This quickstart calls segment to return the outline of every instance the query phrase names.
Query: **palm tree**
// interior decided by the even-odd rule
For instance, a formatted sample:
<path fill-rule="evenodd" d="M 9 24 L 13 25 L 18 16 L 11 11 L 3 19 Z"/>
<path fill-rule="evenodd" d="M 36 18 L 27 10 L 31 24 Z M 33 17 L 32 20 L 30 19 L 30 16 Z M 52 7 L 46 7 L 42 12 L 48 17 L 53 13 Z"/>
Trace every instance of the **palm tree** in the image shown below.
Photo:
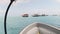
<path fill-rule="evenodd" d="M 4 28 L 5 34 L 7 34 L 7 30 L 6 23 L 7 15 L 10 7 L 15 0 L 11 0 L 11 1 L 7 8 L 4 19 Z"/>

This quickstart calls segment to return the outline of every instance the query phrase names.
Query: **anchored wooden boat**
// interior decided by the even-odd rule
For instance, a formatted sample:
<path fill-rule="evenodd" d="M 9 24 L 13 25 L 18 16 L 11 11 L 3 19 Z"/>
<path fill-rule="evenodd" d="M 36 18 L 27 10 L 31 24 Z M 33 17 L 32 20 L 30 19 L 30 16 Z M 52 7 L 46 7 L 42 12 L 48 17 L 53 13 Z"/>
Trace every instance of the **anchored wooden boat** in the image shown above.
<path fill-rule="evenodd" d="M 20 34 L 60 34 L 60 28 L 57 28 L 53 26 L 45 24 L 39 23 L 34 23 L 29 25 L 21 31 Z"/>

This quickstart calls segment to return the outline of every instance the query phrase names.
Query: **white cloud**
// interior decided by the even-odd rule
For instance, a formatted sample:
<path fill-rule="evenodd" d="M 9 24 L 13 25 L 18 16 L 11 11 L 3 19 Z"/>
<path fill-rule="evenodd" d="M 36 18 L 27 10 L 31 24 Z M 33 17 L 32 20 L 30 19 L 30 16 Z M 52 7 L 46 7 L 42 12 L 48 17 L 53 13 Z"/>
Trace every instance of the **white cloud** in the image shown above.
<path fill-rule="evenodd" d="M 4 4 L 9 3 L 9 0 L 0 0 L 0 4 Z"/>
<path fill-rule="evenodd" d="M 19 16 L 25 13 L 30 14 L 28 15 L 38 14 L 42 14 L 53 15 L 60 15 L 60 9 L 27 9 L 27 10 L 23 12 L 17 11 L 18 12 L 14 11 L 9 11 L 8 17 L 9 16 Z M 4 10 L 0 10 L 0 16 L 4 16 L 5 12 Z"/>
<path fill-rule="evenodd" d="M 60 3 L 60 0 L 53 0 L 54 2 L 59 3 Z"/>
<path fill-rule="evenodd" d="M 26 3 L 30 1 L 31 0 L 16 0 L 16 3 Z M 0 0 L 0 4 L 8 4 L 10 1 L 11 0 Z"/>
<path fill-rule="evenodd" d="M 57 15 L 55 14 L 60 15 L 60 9 L 54 9 L 50 8 L 52 9 L 28 9 L 24 12 L 23 12 L 20 14 L 26 13 L 30 15 L 37 14 L 42 14 L 53 15 Z"/>
<path fill-rule="evenodd" d="M 20 3 L 28 3 L 32 0 L 17 0 L 12 4 L 15 5 L 16 5 Z"/>
<path fill-rule="evenodd" d="M 56 0 L 54 1 L 60 2 L 60 0 Z"/>
<path fill-rule="evenodd" d="M 53 15 L 55 14 L 60 15 L 60 9 L 54 9 L 50 8 L 52 9 L 40 9 L 36 10 L 36 13 L 40 14 L 44 14 Z"/>
<path fill-rule="evenodd" d="M 23 3 L 31 1 L 29 0 L 18 0 L 15 2 L 19 3 Z"/>
<path fill-rule="evenodd" d="M 5 13 L 6 12 L 0 9 L 0 16 L 4 16 Z"/>

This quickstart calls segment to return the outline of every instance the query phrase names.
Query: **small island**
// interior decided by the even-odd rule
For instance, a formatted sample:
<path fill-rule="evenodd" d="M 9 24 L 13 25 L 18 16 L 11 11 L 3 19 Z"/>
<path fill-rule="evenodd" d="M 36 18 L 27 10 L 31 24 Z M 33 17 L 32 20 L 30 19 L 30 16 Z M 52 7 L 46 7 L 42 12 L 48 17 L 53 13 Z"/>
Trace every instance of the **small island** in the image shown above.
<path fill-rule="evenodd" d="M 22 17 L 28 17 L 30 15 L 26 14 L 23 14 Z"/>
<path fill-rule="evenodd" d="M 32 17 L 36 17 L 43 16 L 47 16 L 49 15 L 41 14 L 43 15 L 35 14 L 33 15 L 32 16 Z"/>

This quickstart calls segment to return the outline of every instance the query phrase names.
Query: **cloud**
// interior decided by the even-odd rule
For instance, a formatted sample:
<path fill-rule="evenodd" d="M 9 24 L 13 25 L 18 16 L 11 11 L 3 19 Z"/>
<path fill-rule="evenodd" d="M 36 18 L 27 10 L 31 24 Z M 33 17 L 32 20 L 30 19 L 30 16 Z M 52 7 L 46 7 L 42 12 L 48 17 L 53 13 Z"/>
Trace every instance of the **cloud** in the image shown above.
<path fill-rule="evenodd" d="M 0 16 L 4 16 L 5 12 L 5 11 L 0 9 Z"/>
<path fill-rule="evenodd" d="M 52 9 L 53 8 L 46 9 L 42 9 L 36 8 L 38 9 L 28 9 L 24 12 L 21 12 L 21 14 L 26 13 L 30 15 L 37 14 L 41 14 L 52 15 L 60 15 L 60 9 L 56 8 Z M 19 12 L 19 14 L 20 14 L 20 13 Z"/>
<path fill-rule="evenodd" d="M 22 3 L 28 3 L 32 0 L 17 0 L 12 4 L 15 5 Z"/>
<path fill-rule="evenodd" d="M 17 0 L 17 3 L 26 3 L 30 1 L 31 0 Z"/>
<path fill-rule="evenodd" d="M 59 3 L 60 3 L 60 0 L 53 0 L 54 2 Z"/>
<path fill-rule="evenodd" d="M 39 9 L 33 11 L 39 14 L 42 14 L 53 15 L 55 14 L 60 15 L 60 9 L 54 9 L 50 8 L 52 9 Z"/>
<path fill-rule="evenodd" d="M 9 3 L 9 0 L 0 0 L 0 4 L 5 4 Z"/>
<path fill-rule="evenodd" d="M 16 3 L 26 3 L 30 1 L 31 0 L 16 0 Z M 0 0 L 0 4 L 8 4 L 10 1 L 11 0 Z"/>
<path fill-rule="evenodd" d="M 56 0 L 54 1 L 60 2 L 60 0 Z"/>
<path fill-rule="evenodd" d="M 8 16 L 19 16 L 25 13 L 30 14 L 28 15 L 38 14 L 42 14 L 53 15 L 60 15 L 60 9 L 56 9 L 58 8 L 54 9 L 50 8 L 52 9 L 27 9 L 23 12 L 24 11 L 20 12 L 19 10 L 13 11 L 9 11 Z M 5 10 L 0 10 L 0 16 L 4 16 L 5 12 Z M 16 11 L 17 11 L 17 12 L 16 13 Z"/>

